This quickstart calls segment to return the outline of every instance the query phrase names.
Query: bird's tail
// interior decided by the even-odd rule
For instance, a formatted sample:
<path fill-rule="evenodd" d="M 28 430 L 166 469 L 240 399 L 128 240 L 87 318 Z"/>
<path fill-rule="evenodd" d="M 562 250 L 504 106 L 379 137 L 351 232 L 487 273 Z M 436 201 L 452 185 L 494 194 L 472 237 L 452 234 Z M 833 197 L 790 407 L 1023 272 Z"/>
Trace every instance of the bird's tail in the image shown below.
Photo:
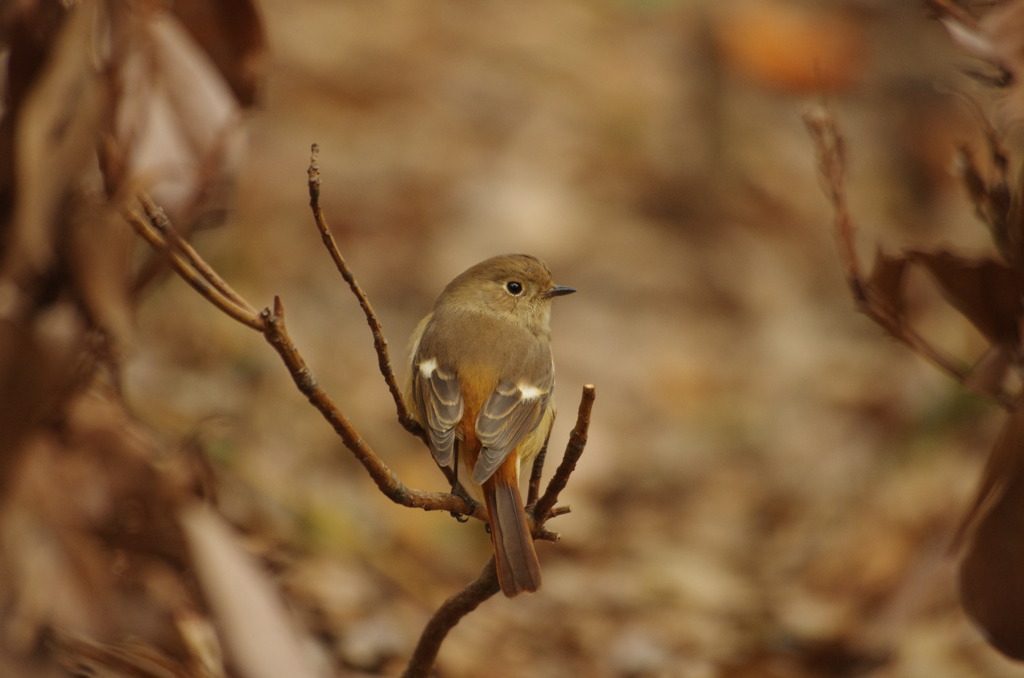
<path fill-rule="evenodd" d="M 490 528 L 499 583 L 505 596 L 512 597 L 524 592 L 537 591 L 541 583 L 540 567 L 518 485 L 518 480 L 515 465 L 504 463 L 484 484 L 483 490 L 490 523 Z"/>

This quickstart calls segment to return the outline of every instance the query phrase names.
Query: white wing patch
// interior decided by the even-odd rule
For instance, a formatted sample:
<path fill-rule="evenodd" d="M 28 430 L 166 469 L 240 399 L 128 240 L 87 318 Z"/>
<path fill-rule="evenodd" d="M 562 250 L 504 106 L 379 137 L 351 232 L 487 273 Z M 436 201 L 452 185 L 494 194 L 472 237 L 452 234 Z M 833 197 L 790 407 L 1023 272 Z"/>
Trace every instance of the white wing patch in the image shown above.
<path fill-rule="evenodd" d="M 423 378 L 430 378 L 433 373 L 438 367 L 437 359 L 432 358 L 419 363 L 419 370 Z"/>
<path fill-rule="evenodd" d="M 520 382 L 517 385 L 520 395 L 521 400 L 526 401 L 531 401 L 540 398 L 544 393 L 542 390 L 532 385 Z"/>

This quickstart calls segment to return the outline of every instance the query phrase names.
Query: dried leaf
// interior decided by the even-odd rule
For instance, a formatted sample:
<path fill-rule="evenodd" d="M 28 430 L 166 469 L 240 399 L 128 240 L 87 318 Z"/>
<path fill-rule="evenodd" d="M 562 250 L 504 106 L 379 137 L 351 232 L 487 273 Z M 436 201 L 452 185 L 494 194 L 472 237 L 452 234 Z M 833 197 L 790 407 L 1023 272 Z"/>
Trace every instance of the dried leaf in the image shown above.
<path fill-rule="evenodd" d="M 1024 2 L 1017 0 L 995 3 L 978 21 L 957 6 L 933 0 L 931 4 L 936 8 L 953 41 L 966 52 L 996 67 L 997 75 L 983 78 L 996 85 L 1005 88 L 1009 95 L 1003 99 L 1002 109 L 1008 124 L 1024 119 L 1024 90 L 1020 85 L 1024 72 Z"/>
<path fill-rule="evenodd" d="M 973 620 L 984 630 L 993 646 L 1008 656 L 1024 660 L 1024 627 L 1020 622 L 1024 617 L 1024 501 L 1024 466 L 1021 462 L 1024 449 L 1024 405 L 1011 413 L 989 458 L 977 496 L 965 519 L 968 530 L 975 523 L 960 570 L 960 590 L 964 608 Z"/>
<path fill-rule="evenodd" d="M 121 97 L 117 107 L 113 141 L 127 171 L 124 181 L 134 184 L 141 183 L 180 227 L 197 218 L 218 218 L 224 209 L 246 139 L 241 126 L 241 110 L 227 85 L 208 57 L 171 14 L 160 12 L 145 15 L 140 22 L 122 22 L 135 30 L 127 36 L 129 47 L 115 66 L 120 69 Z"/>
<path fill-rule="evenodd" d="M 1018 407 L 1009 416 L 987 460 L 980 484 L 970 507 L 964 516 L 959 527 L 956 540 L 959 542 L 1001 491 L 1006 482 L 1015 474 L 1021 447 L 1019 443 L 1024 440 L 1024 407 Z"/>
<path fill-rule="evenodd" d="M 267 41 L 260 13 L 252 0 L 177 0 L 172 7 L 172 11 L 209 56 L 243 106 L 251 106 L 255 101 L 266 71 Z"/>
<path fill-rule="evenodd" d="M 971 27 L 945 17 L 942 21 L 954 42 L 965 51 L 974 56 L 990 61 L 994 61 L 998 58 L 990 40 L 978 30 L 976 26 Z"/>
<path fill-rule="evenodd" d="M 102 328 L 107 338 L 115 349 L 121 349 L 130 343 L 133 328 L 132 275 L 132 254 L 137 241 L 131 230 L 126 228 L 115 203 L 100 203 L 84 198 L 75 202 L 71 211 L 64 255 L 72 277 L 71 281 L 93 325 Z"/>
<path fill-rule="evenodd" d="M 16 111 L 15 166 L 17 193 L 14 206 L 13 227 L 5 254 L 5 265 L 36 271 L 43 269 L 52 257 L 55 238 L 55 223 L 73 186 L 77 182 L 93 156 L 105 105 L 105 88 L 92 63 L 91 52 L 92 26 L 96 19 L 94 4 L 86 2 L 70 10 L 50 53 L 43 72 L 20 108 Z"/>
<path fill-rule="evenodd" d="M 1004 223 L 1007 258 L 1011 263 L 1019 266 L 1024 265 L 1024 172 L 1020 172 L 1016 179 L 1014 191 L 1007 190 L 1007 205 Z"/>
<path fill-rule="evenodd" d="M 967 259 L 947 251 L 923 252 L 909 252 L 908 259 L 923 266 L 938 283 L 945 299 L 979 330 L 992 344 L 1004 346 L 1014 349 L 1019 345 L 1019 320 L 1021 313 L 1021 275 L 1009 267 L 992 259 Z"/>
<path fill-rule="evenodd" d="M 997 172 L 997 178 L 990 182 L 984 178 L 971 153 L 965 147 L 959 150 L 957 163 L 961 179 L 975 208 L 976 215 L 989 227 L 994 242 L 999 252 L 1009 261 L 1016 261 L 1018 253 L 1015 244 L 1020 242 L 1019 224 L 1012 218 L 1013 201 L 1004 174 L 1005 164 L 1000 167 L 999 159 L 1004 155 L 994 131 L 989 130 L 988 139 L 991 153 Z"/>
<path fill-rule="evenodd" d="M 24 454 L 23 439 L 49 414 L 62 405 L 64 401 L 79 385 L 81 360 L 80 353 L 84 349 L 86 328 L 69 304 L 56 306 L 32 317 L 13 322 L 6 318 L 0 325 L 0 404 L 0 430 L 3 434 L 0 438 L 0 498 L 5 496 L 20 456 Z"/>
<path fill-rule="evenodd" d="M 1015 353 L 1004 346 L 990 346 L 981 357 L 974 364 L 964 380 L 964 387 L 973 392 L 983 396 L 992 398 L 998 401 L 1006 395 L 1006 379 L 1012 366 L 1014 365 Z"/>
<path fill-rule="evenodd" d="M 68 401 L 58 432 L 39 426 L 23 443 L 22 462 L 11 479 L 0 518 L 0 623 L 4 630 L 4 642 L 0 652 L 0 666 L 5 656 L 44 665 L 53 662 L 52 649 L 39 641 L 58 629 L 104 644 L 132 643 L 151 646 L 152 656 L 185 666 L 201 661 L 182 641 L 179 618 L 202 607 L 184 572 L 190 567 L 183 534 L 175 521 L 182 490 L 153 465 L 157 450 L 146 430 L 134 422 L 114 393 L 95 388 Z"/>
<path fill-rule="evenodd" d="M 1019 0 L 1013 0 L 998 4 L 983 16 L 978 23 L 979 32 L 984 36 L 994 60 L 1015 75 L 1017 80 L 1024 74 L 1024 3 Z M 1024 114 L 1024 110 L 1017 113 Z"/>
<path fill-rule="evenodd" d="M 905 256 L 889 256 L 879 247 L 877 251 L 873 267 L 869 278 L 866 282 L 866 286 L 873 300 L 881 302 L 898 317 L 903 315 L 904 311 L 903 284 L 907 261 Z"/>
<path fill-rule="evenodd" d="M 186 532 L 198 577 L 211 606 L 226 649 L 244 678 L 275 678 L 282 676 L 305 678 L 318 675 L 310 667 L 277 594 L 265 576 L 239 545 L 234 534 L 220 516 L 205 506 L 197 504 L 185 508 L 181 513 L 181 521 Z"/>
<path fill-rule="evenodd" d="M 66 15 L 63 9 L 56 3 L 38 3 L 34 5 L 8 3 L 0 8 L 0 42 L 5 53 L 0 65 L 0 95 L 4 104 L 0 107 L 0 237 L 0 253 L 9 232 L 15 198 L 14 116 L 22 107 L 26 96 L 38 80 Z"/>
<path fill-rule="evenodd" d="M 979 213 L 984 218 L 983 208 L 987 201 L 987 183 L 981 174 L 973 155 L 967 147 L 960 147 L 957 154 L 957 169 L 972 201 Z"/>
<path fill-rule="evenodd" d="M 191 668 L 162 653 L 152 646 L 136 642 L 112 643 L 103 643 L 82 635 L 59 630 L 53 639 L 58 662 L 75 675 L 98 676 L 113 678 L 193 678 L 196 674 Z"/>

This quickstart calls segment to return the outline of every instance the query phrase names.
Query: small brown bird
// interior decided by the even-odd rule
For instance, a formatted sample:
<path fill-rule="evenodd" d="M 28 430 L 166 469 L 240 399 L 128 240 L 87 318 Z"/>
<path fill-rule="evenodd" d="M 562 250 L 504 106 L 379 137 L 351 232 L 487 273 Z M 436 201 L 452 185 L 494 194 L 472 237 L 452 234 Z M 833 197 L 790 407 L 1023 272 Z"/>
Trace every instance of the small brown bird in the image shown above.
<path fill-rule="evenodd" d="M 412 337 L 410 377 L 406 389 L 407 399 L 428 435 L 431 452 L 439 465 L 451 468 L 462 486 L 486 505 L 500 586 L 507 597 L 540 588 L 540 570 L 519 486 L 521 465 L 536 456 L 546 440 L 555 416 L 553 401 L 554 369 L 550 346 L 550 311 L 553 298 L 575 292 L 573 288 L 554 285 L 547 265 L 530 255 L 502 255 L 483 261 L 452 280 L 442 292 L 431 311 L 419 324 Z M 468 474 L 457 469 L 460 460 Z"/>

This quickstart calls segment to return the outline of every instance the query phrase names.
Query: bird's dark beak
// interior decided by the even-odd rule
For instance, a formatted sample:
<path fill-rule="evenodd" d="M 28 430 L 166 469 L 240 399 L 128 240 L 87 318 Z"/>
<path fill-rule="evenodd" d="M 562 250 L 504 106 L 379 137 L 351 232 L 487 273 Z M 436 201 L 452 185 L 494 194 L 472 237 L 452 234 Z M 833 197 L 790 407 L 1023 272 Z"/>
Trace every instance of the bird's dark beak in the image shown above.
<path fill-rule="evenodd" d="M 548 289 L 545 294 L 545 297 L 550 298 L 571 294 L 577 291 L 575 288 L 557 285 Z"/>

